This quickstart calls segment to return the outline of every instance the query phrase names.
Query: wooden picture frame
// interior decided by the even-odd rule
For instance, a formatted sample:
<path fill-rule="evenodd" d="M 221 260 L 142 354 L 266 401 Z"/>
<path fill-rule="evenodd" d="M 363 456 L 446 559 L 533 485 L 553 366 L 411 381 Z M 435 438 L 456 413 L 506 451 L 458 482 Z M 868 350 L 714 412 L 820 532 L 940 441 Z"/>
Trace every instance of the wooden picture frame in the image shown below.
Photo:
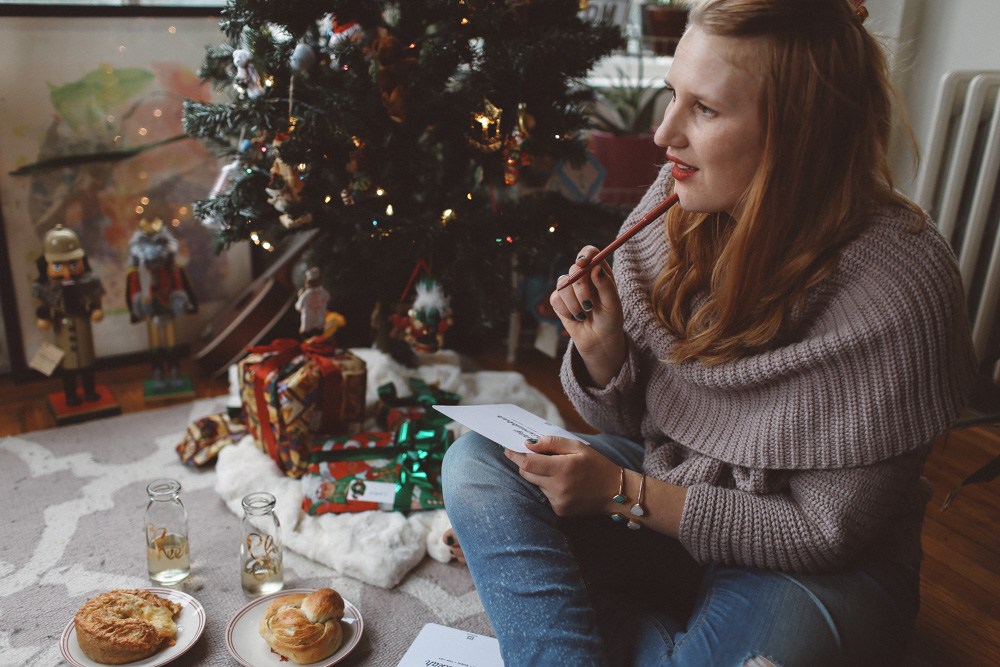
<path fill-rule="evenodd" d="M 94 325 L 97 359 L 134 354 L 148 350 L 146 325 L 130 323 L 124 288 L 129 239 L 142 218 L 162 218 L 179 242 L 178 263 L 185 265 L 200 305 L 198 314 L 177 317 L 178 344 L 195 346 L 201 327 L 252 280 L 251 249 L 244 243 L 216 256 L 210 230 L 192 215 L 191 203 L 208 195 L 222 166 L 201 142 L 182 136 L 181 111 L 184 99 L 210 100 L 215 93 L 196 77 L 207 47 L 225 42 L 213 7 L 0 5 L 0 57 L 5 64 L 0 71 L 0 85 L 6 94 L 0 113 L 0 296 L 11 371 L 17 376 L 29 376 L 28 362 L 46 338 L 35 326 L 32 286 L 45 232 L 59 222 L 77 231 L 92 267 L 104 284 L 104 320 Z"/>

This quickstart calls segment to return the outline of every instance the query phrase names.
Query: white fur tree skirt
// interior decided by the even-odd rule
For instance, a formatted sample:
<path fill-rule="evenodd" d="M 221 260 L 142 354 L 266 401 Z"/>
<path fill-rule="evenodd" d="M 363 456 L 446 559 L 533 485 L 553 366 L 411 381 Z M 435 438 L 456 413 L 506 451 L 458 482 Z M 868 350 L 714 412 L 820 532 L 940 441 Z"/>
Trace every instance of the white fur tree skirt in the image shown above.
<path fill-rule="evenodd" d="M 258 449 L 250 435 L 237 444 L 221 450 L 216 468 L 216 490 L 235 514 L 242 516 L 241 499 L 249 492 L 266 491 L 274 495 L 285 547 L 334 569 L 340 573 L 379 587 L 392 588 L 427 555 L 446 563 L 451 555 L 440 537 L 450 525 L 445 511 L 415 512 L 407 517 L 400 513 L 375 511 L 311 516 L 301 511 L 302 481 L 283 476 L 270 458 Z M 556 406 L 519 373 L 491 371 L 462 372 L 458 354 L 447 352 L 424 356 L 416 369 L 405 368 L 380 351 L 368 348 L 354 348 L 352 352 L 365 360 L 367 367 L 367 406 L 369 415 L 373 414 L 380 386 L 392 381 L 400 397 L 410 395 L 408 378 L 416 376 L 431 385 L 460 395 L 462 404 L 512 403 L 562 426 L 563 421 Z M 467 430 L 454 422 L 452 427 L 456 436 Z M 375 428 L 372 418 L 366 428 Z"/>

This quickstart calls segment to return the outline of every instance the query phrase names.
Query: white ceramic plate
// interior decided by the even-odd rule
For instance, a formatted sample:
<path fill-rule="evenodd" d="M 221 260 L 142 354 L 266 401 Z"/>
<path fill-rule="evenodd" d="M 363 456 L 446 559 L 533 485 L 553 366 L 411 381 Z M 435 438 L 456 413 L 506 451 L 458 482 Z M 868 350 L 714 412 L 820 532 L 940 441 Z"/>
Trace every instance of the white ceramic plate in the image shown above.
<path fill-rule="evenodd" d="M 172 646 L 162 650 L 146 659 L 129 663 L 130 667 L 156 667 L 171 662 L 192 647 L 201 635 L 205 627 L 206 619 L 204 608 L 196 599 L 184 592 L 166 588 L 145 588 L 150 592 L 182 605 L 181 612 L 174 618 L 177 628 L 176 643 Z M 72 667 L 105 667 L 86 656 L 80 648 L 76 635 L 75 623 L 71 619 L 61 636 L 60 649 L 63 657 Z"/>
<path fill-rule="evenodd" d="M 259 625 L 268 605 L 276 598 L 281 596 L 300 593 L 305 594 L 311 593 L 314 589 L 292 589 L 285 590 L 256 599 L 245 606 L 231 619 L 226 628 L 226 646 L 234 658 L 245 667 L 266 667 L 275 666 L 286 667 L 291 663 L 272 651 L 270 647 L 259 633 Z M 344 635 L 342 644 L 337 651 L 327 658 L 310 664 L 316 667 L 327 667 L 335 664 L 346 658 L 357 645 L 361 638 L 364 624 L 361 614 L 357 607 L 344 599 L 345 612 L 341 623 Z"/>

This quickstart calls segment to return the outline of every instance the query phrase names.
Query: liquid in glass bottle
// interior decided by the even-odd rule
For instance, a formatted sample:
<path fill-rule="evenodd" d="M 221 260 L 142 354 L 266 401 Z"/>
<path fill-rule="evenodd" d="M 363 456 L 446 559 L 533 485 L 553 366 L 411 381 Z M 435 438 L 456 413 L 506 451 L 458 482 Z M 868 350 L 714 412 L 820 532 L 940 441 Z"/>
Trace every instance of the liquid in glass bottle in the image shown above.
<path fill-rule="evenodd" d="M 242 520 L 242 539 L 240 552 L 241 574 L 241 583 L 245 592 L 252 595 L 269 594 L 283 589 L 283 563 L 279 521 L 274 511 L 276 500 L 274 496 L 265 492 L 257 492 L 246 495 L 242 501 L 244 516 Z"/>
<path fill-rule="evenodd" d="M 147 486 L 148 503 L 145 513 L 145 525 L 147 562 L 150 579 L 155 583 L 169 585 L 178 583 L 190 575 L 190 557 L 187 524 L 187 512 L 180 498 L 181 485 L 178 481 L 170 479 L 157 479 Z"/>

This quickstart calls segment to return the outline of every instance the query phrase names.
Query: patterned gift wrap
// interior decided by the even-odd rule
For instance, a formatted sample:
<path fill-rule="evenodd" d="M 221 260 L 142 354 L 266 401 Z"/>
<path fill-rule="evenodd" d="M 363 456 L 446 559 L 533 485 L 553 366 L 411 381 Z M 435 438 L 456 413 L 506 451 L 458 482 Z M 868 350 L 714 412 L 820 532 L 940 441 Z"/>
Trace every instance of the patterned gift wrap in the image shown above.
<path fill-rule="evenodd" d="M 200 418 L 189 425 L 182 440 L 175 448 L 182 462 L 187 465 L 200 467 L 212 463 L 216 460 L 219 451 L 224 447 L 237 442 L 247 433 L 247 429 L 243 423 L 233 420 L 227 413 L 220 413 Z"/>
<path fill-rule="evenodd" d="M 441 461 L 453 435 L 443 426 L 419 421 L 407 421 L 395 432 L 367 432 L 348 437 L 332 438 L 313 450 L 311 462 L 303 479 L 303 511 L 313 515 L 371 510 L 402 511 L 440 509 L 444 507 L 440 484 Z"/>
<path fill-rule="evenodd" d="M 288 339 L 278 339 L 268 346 L 252 348 L 249 355 L 240 362 L 241 395 L 248 428 L 259 447 L 275 461 L 286 475 L 298 477 L 304 474 L 309 462 L 309 454 L 318 436 L 325 434 L 348 434 L 360 431 L 364 419 L 365 403 L 366 369 L 364 361 L 349 352 L 313 341 L 302 343 Z"/>

